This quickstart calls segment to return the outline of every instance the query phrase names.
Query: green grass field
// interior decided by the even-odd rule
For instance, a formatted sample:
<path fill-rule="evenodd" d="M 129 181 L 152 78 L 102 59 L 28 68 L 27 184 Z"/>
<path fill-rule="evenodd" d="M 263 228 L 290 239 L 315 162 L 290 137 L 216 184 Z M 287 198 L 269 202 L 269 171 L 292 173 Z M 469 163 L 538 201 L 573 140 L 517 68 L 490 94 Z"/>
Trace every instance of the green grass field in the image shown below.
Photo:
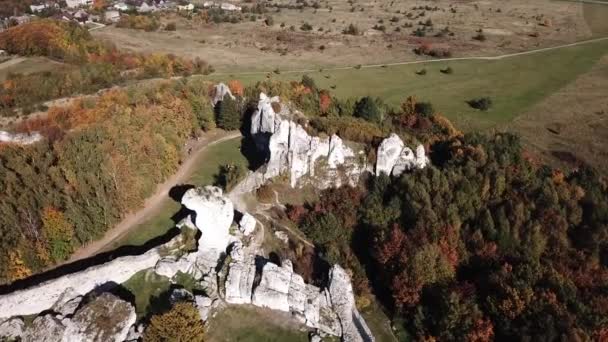
<path fill-rule="evenodd" d="M 269 311 L 245 306 L 240 306 L 236 307 L 232 306 L 225 309 L 209 320 L 209 328 L 205 335 L 205 340 L 211 342 L 223 342 L 227 341 L 236 342 L 258 342 L 262 341 L 267 342 L 304 342 L 309 340 L 306 332 L 300 331 L 290 326 L 286 326 L 284 319 L 272 319 L 272 315 L 277 314 Z"/>
<path fill-rule="evenodd" d="M 241 138 L 235 138 L 209 147 L 202 154 L 198 156 L 194 173 L 192 174 L 187 183 L 197 186 L 213 184 L 214 178 L 218 171 L 220 166 L 224 164 L 234 164 L 246 168 L 247 166 L 247 161 L 240 151 Z M 175 225 L 171 218 L 180 208 L 180 204 L 167 197 L 163 204 L 162 210 L 139 226 L 133 229 L 122 238 L 116 241 L 109 249 L 113 249 L 120 246 L 131 245 L 135 246 L 143 244 L 151 239 L 162 235 Z"/>
<path fill-rule="evenodd" d="M 450 119 L 461 129 L 466 131 L 492 128 L 509 122 L 524 111 L 587 71 L 604 55 L 608 53 L 608 40 L 584 45 L 491 61 L 474 60 L 470 61 L 432 62 L 422 64 L 329 71 L 319 71 L 307 74 L 315 79 L 319 87 L 329 89 L 335 85 L 334 95 L 342 98 L 366 96 L 367 95 L 380 97 L 392 105 L 400 105 L 410 94 L 421 100 L 432 102 L 437 109 Z M 264 79 L 268 75 L 210 75 L 209 79 L 225 81 L 236 78 L 248 85 Z M 470 108 L 466 101 L 482 96 L 490 96 L 495 104 L 488 112 L 481 112 Z M 271 78 L 285 81 L 301 79 L 302 74 L 295 73 L 287 74 L 271 74 Z M 454 70 L 454 74 L 444 74 L 439 71 L 448 66 Z M 422 69 L 426 69 L 428 74 L 421 76 L 415 73 Z"/>

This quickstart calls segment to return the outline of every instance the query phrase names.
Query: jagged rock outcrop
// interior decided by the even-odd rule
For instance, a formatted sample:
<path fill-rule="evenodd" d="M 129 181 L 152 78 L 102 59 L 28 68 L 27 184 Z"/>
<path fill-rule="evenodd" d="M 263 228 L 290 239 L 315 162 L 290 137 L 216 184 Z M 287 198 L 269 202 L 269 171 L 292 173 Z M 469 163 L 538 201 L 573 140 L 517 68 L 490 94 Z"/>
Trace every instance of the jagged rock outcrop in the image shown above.
<path fill-rule="evenodd" d="M 62 342 L 66 328 L 62 323 L 61 320 L 50 314 L 36 317 L 30 326 L 26 329 L 22 338 L 22 342 Z"/>
<path fill-rule="evenodd" d="M 229 265 L 228 273 L 225 284 L 225 301 L 232 304 L 249 304 L 252 300 L 252 293 L 253 285 L 256 273 L 255 257 L 252 255 L 244 253 L 242 245 L 240 242 L 236 242 L 232 247 L 231 253 L 230 255 L 232 260 Z"/>
<path fill-rule="evenodd" d="M 342 329 L 342 337 L 343 341 L 374 341 L 374 338 L 364 320 L 360 315 L 356 307 L 355 300 L 350 277 L 339 265 L 334 265 L 330 271 L 329 279 L 329 285 L 328 289 L 331 299 L 332 305 L 340 320 Z"/>
<path fill-rule="evenodd" d="M 200 279 L 203 274 L 203 270 L 197 266 L 198 253 L 190 253 L 183 256 L 169 256 L 165 257 L 158 262 L 155 267 L 154 270 L 157 274 L 171 279 L 179 273 L 179 272 L 190 275 L 196 279 Z"/>
<path fill-rule="evenodd" d="M 76 310 L 82 301 L 83 300 L 83 296 L 79 294 L 70 287 L 65 290 L 51 309 L 54 312 L 63 317 L 73 315 Z"/>
<path fill-rule="evenodd" d="M 126 340 L 130 327 L 136 322 L 136 314 L 133 305 L 107 292 L 100 295 L 90 302 L 86 304 L 76 312 L 72 318 L 68 320 L 63 320 L 66 327 L 62 341 L 99 342 L 121 342 Z"/>
<path fill-rule="evenodd" d="M 259 100 L 257 108 L 252 115 L 251 120 L 251 133 L 252 135 L 260 133 L 275 133 L 275 119 L 276 115 L 275 111 L 272 106 L 272 103 L 279 103 L 279 97 L 277 96 L 270 98 L 265 93 L 260 93 Z"/>
<path fill-rule="evenodd" d="M 4 131 L 0 131 L 0 143 L 11 143 L 23 145 L 27 145 L 35 143 L 42 140 L 42 136 L 37 132 L 32 133 L 28 134 L 24 133 L 12 133 Z"/>
<path fill-rule="evenodd" d="M 252 301 L 253 305 L 286 312 L 290 312 L 290 307 L 288 297 L 290 284 L 293 271 L 290 267 L 284 266 L 282 267 L 268 261 L 263 267 L 260 284 L 254 289 Z"/>
<path fill-rule="evenodd" d="M 242 217 L 239 222 L 239 230 L 244 234 L 242 235 L 248 236 L 255 231 L 255 230 L 257 223 L 256 219 L 250 214 L 246 213 L 243 213 Z"/>
<path fill-rule="evenodd" d="M 421 169 L 426 167 L 428 163 L 428 157 L 426 156 L 424 147 L 420 144 L 416 149 L 416 154 L 409 147 L 405 147 L 404 143 L 398 135 L 393 133 L 387 138 L 383 140 L 379 147 L 377 152 L 376 171 L 376 175 L 383 173 L 390 176 L 398 176 L 407 171 L 415 169 Z"/>
<path fill-rule="evenodd" d="M 206 322 L 210 315 L 212 310 L 217 307 L 219 302 L 217 299 L 213 299 L 209 297 L 203 296 L 195 296 L 195 301 L 196 307 L 197 307 L 202 320 Z"/>
<path fill-rule="evenodd" d="M 24 329 L 24 320 L 18 317 L 16 318 L 12 318 L 0 323 L 0 340 L 6 339 L 10 340 L 11 339 L 15 339 L 19 338 L 23 335 Z"/>
<path fill-rule="evenodd" d="M 120 257 L 104 264 L 94 266 L 79 272 L 65 275 L 55 279 L 47 281 L 29 288 L 2 295 L 0 295 L 0 317 L 6 317 L 36 314 L 50 308 L 59 300 L 66 289 L 71 288 L 76 295 L 85 295 L 100 286 L 108 283 L 115 284 L 123 283 L 139 271 L 154 267 L 160 259 L 159 246 L 141 255 Z"/>
<path fill-rule="evenodd" d="M 252 116 L 251 131 L 252 136 L 263 133 L 271 134 L 267 144 L 269 157 L 263 179 L 268 180 L 283 174 L 288 174 L 290 178 L 290 183 L 293 188 L 301 184 L 305 176 L 323 178 L 323 181 L 314 180 L 314 185 L 327 187 L 333 185 L 339 186 L 344 182 L 353 184 L 352 178 L 356 178 L 355 183 L 358 179 L 359 172 L 350 172 L 344 181 L 337 171 L 338 167 L 343 166 L 347 169 L 354 169 L 358 170 L 365 169 L 359 163 L 352 149 L 347 146 L 337 135 L 322 138 L 309 135 L 303 126 L 290 119 L 292 115 L 285 105 L 281 113 L 276 113 L 272 107 L 272 102 L 278 102 L 278 98 L 271 98 L 261 93 L 258 108 Z M 322 159 L 326 159 L 326 173 L 316 172 L 316 163 Z M 256 184 L 260 183 L 257 179 L 249 183 Z"/>
<path fill-rule="evenodd" d="M 198 242 L 199 257 L 203 257 L 208 258 L 212 265 L 216 263 L 219 256 L 225 252 L 232 239 L 229 232 L 234 216 L 234 207 L 232 203 L 228 198 L 224 197 L 221 189 L 213 186 L 207 186 L 200 188 L 194 188 L 187 191 L 183 196 L 181 201 L 184 206 L 196 213 L 194 222 L 196 226 L 201 232 L 201 236 Z"/>
<path fill-rule="evenodd" d="M 107 292 L 99 295 L 78 309 L 70 319 L 59 314 L 55 315 L 51 313 L 36 317 L 31 325 L 20 336 L 24 342 L 30 341 L 82 342 L 121 342 L 126 340 L 131 326 L 135 323 L 136 315 L 133 305 Z M 66 299 L 70 292 L 66 290 Z"/>
<path fill-rule="evenodd" d="M 252 304 L 258 306 L 291 313 L 307 326 L 335 336 L 341 336 L 342 330 L 338 316 L 334 311 L 328 292 L 312 285 L 306 284 L 301 276 L 294 273 L 291 261 L 284 260 L 281 267 L 269 261 L 263 266 L 260 283 L 254 290 Z"/>
<path fill-rule="evenodd" d="M 231 91 L 228 86 L 223 83 L 220 83 L 215 86 L 213 100 L 212 98 L 212 102 L 214 106 L 218 103 L 224 100 L 225 96 L 229 96 L 230 98 L 234 100 L 235 98 L 231 92 Z"/>

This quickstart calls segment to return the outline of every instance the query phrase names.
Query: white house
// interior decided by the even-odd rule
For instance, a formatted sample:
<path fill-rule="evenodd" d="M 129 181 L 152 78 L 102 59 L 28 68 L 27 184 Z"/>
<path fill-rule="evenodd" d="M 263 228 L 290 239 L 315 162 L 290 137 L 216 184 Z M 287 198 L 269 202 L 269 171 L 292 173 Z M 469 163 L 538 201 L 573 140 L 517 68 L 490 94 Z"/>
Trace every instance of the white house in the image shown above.
<path fill-rule="evenodd" d="M 234 5 L 229 3 L 222 3 L 220 6 L 221 9 L 227 11 L 241 11 L 241 7 L 239 6 Z"/>
<path fill-rule="evenodd" d="M 108 22 L 114 23 L 119 21 L 121 16 L 119 11 L 114 10 L 110 10 L 105 12 L 104 17 L 105 21 Z"/>
<path fill-rule="evenodd" d="M 119 11 L 128 11 L 130 8 L 131 7 L 123 2 L 120 2 L 113 5 L 113 8 Z"/>
<path fill-rule="evenodd" d="M 93 2 L 93 0 L 65 0 L 68 8 L 75 8 L 83 6 L 88 6 L 92 4 Z"/>
<path fill-rule="evenodd" d="M 194 5 L 190 3 L 187 5 L 178 5 L 177 7 L 178 11 L 193 11 L 194 9 Z"/>
<path fill-rule="evenodd" d="M 42 4 L 40 5 L 30 5 L 30 9 L 32 13 L 37 13 L 41 12 L 47 8 L 50 7 L 46 4 Z"/>
<path fill-rule="evenodd" d="M 157 11 L 157 9 L 155 5 L 148 5 L 147 2 L 143 1 L 140 7 L 138 7 L 137 11 L 141 13 L 147 13 Z"/>
<path fill-rule="evenodd" d="M 216 5 L 214 1 L 205 1 L 203 4 L 203 8 L 208 8 L 215 7 Z"/>

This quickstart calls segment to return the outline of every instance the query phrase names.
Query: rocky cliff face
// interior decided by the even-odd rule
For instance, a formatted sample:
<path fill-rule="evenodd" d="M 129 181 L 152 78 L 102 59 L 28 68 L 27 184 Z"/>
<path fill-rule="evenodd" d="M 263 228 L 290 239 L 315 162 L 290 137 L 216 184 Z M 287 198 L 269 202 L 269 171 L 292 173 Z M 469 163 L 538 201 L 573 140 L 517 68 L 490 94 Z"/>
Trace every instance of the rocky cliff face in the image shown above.
<path fill-rule="evenodd" d="M 353 185 L 357 183 L 360 175 L 366 167 L 362 154 L 356 153 L 349 147 L 336 135 L 329 137 L 318 137 L 309 135 L 303 126 L 293 121 L 294 114 L 283 104 L 281 113 L 275 113 L 271 103 L 280 101 L 277 97 L 271 98 L 262 93 L 257 109 L 252 116 L 251 133 L 254 138 L 259 135 L 271 134 L 266 147 L 270 155 L 263 176 L 264 180 L 268 180 L 283 174 L 288 174 L 291 186 L 296 188 L 309 182 L 320 188 L 326 188 L 332 186 L 340 186 L 345 183 Z M 320 162 L 323 162 L 324 172 L 320 172 Z"/>
<path fill-rule="evenodd" d="M 109 293 L 103 293 L 78 309 L 72 316 L 68 317 L 52 312 L 35 318 L 32 324 L 19 335 L 24 342 L 32 341 L 63 342 L 121 342 L 126 340 L 131 326 L 136 322 L 136 314 L 133 305 Z"/>
<path fill-rule="evenodd" d="M 199 254 L 207 254 L 210 258 L 214 258 L 213 263 L 217 263 L 217 258 L 220 254 L 225 252 L 231 241 L 229 230 L 234 218 L 234 207 L 231 201 L 227 198 L 223 196 L 223 192 L 220 188 L 212 186 L 208 186 L 201 188 L 194 188 L 187 191 L 183 196 L 181 201 L 184 206 L 196 213 L 194 220 L 196 227 L 202 232 L 198 242 L 198 248 Z"/>
<path fill-rule="evenodd" d="M 339 136 L 321 137 L 309 135 L 303 126 L 292 119 L 299 113 L 291 112 L 288 106 L 282 105 L 281 113 L 276 113 L 271 104 L 279 101 L 278 97 L 270 98 L 262 92 L 257 108 L 252 116 L 251 135 L 255 138 L 260 137 L 257 141 L 269 156 L 265 169 L 251 175 L 243 184 L 243 189 L 236 189 L 240 192 L 251 191 L 268 180 L 283 174 L 288 174 L 291 186 L 295 188 L 309 183 L 318 188 L 339 187 L 344 184 L 355 185 L 363 172 L 374 173 L 374 168 L 367 163 L 363 149 L 349 147 Z M 392 134 L 381 143 L 377 153 L 377 162 L 374 174 L 384 173 L 390 176 L 398 176 L 407 171 L 426 167 L 428 162 L 423 145 L 418 145 L 415 153 L 409 147 L 405 147 L 403 142 L 396 134 Z"/>
<path fill-rule="evenodd" d="M 409 147 L 405 147 L 403 142 L 399 136 L 393 133 L 387 138 L 383 140 L 378 149 L 377 155 L 376 170 L 377 175 L 383 173 L 390 176 L 399 176 L 406 171 L 425 168 L 429 162 L 422 145 L 417 146 L 415 154 Z"/>

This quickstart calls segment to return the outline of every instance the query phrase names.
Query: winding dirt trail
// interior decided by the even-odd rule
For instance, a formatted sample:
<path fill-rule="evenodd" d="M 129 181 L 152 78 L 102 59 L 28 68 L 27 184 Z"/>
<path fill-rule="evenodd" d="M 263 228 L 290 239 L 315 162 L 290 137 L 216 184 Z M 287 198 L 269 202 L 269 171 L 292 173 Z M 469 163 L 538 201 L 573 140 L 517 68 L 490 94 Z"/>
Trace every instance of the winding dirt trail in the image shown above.
<path fill-rule="evenodd" d="M 90 257 L 100 252 L 134 228 L 143 223 L 157 212 L 161 210 L 164 200 L 168 198 L 168 194 L 171 188 L 176 185 L 187 181 L 193 172 L 196 164 L 197 157 L 203 153 L 208 148 L 222 142 L 240 137 L 242 133 L 233 131 L 229 132 L 217 130 L 212 132 L 191 146 L 192 152 L 184 159 L 177 172 L 170 177 L 164 182 L 158 185 L 154 194 L 146 199 L 142 207 L 138 210 L 129 214 L 118 224 L 106 232 L 103 238 L 92 242 L 82 247 L 73 254 L 65 263 L 69 263 Z"/>

